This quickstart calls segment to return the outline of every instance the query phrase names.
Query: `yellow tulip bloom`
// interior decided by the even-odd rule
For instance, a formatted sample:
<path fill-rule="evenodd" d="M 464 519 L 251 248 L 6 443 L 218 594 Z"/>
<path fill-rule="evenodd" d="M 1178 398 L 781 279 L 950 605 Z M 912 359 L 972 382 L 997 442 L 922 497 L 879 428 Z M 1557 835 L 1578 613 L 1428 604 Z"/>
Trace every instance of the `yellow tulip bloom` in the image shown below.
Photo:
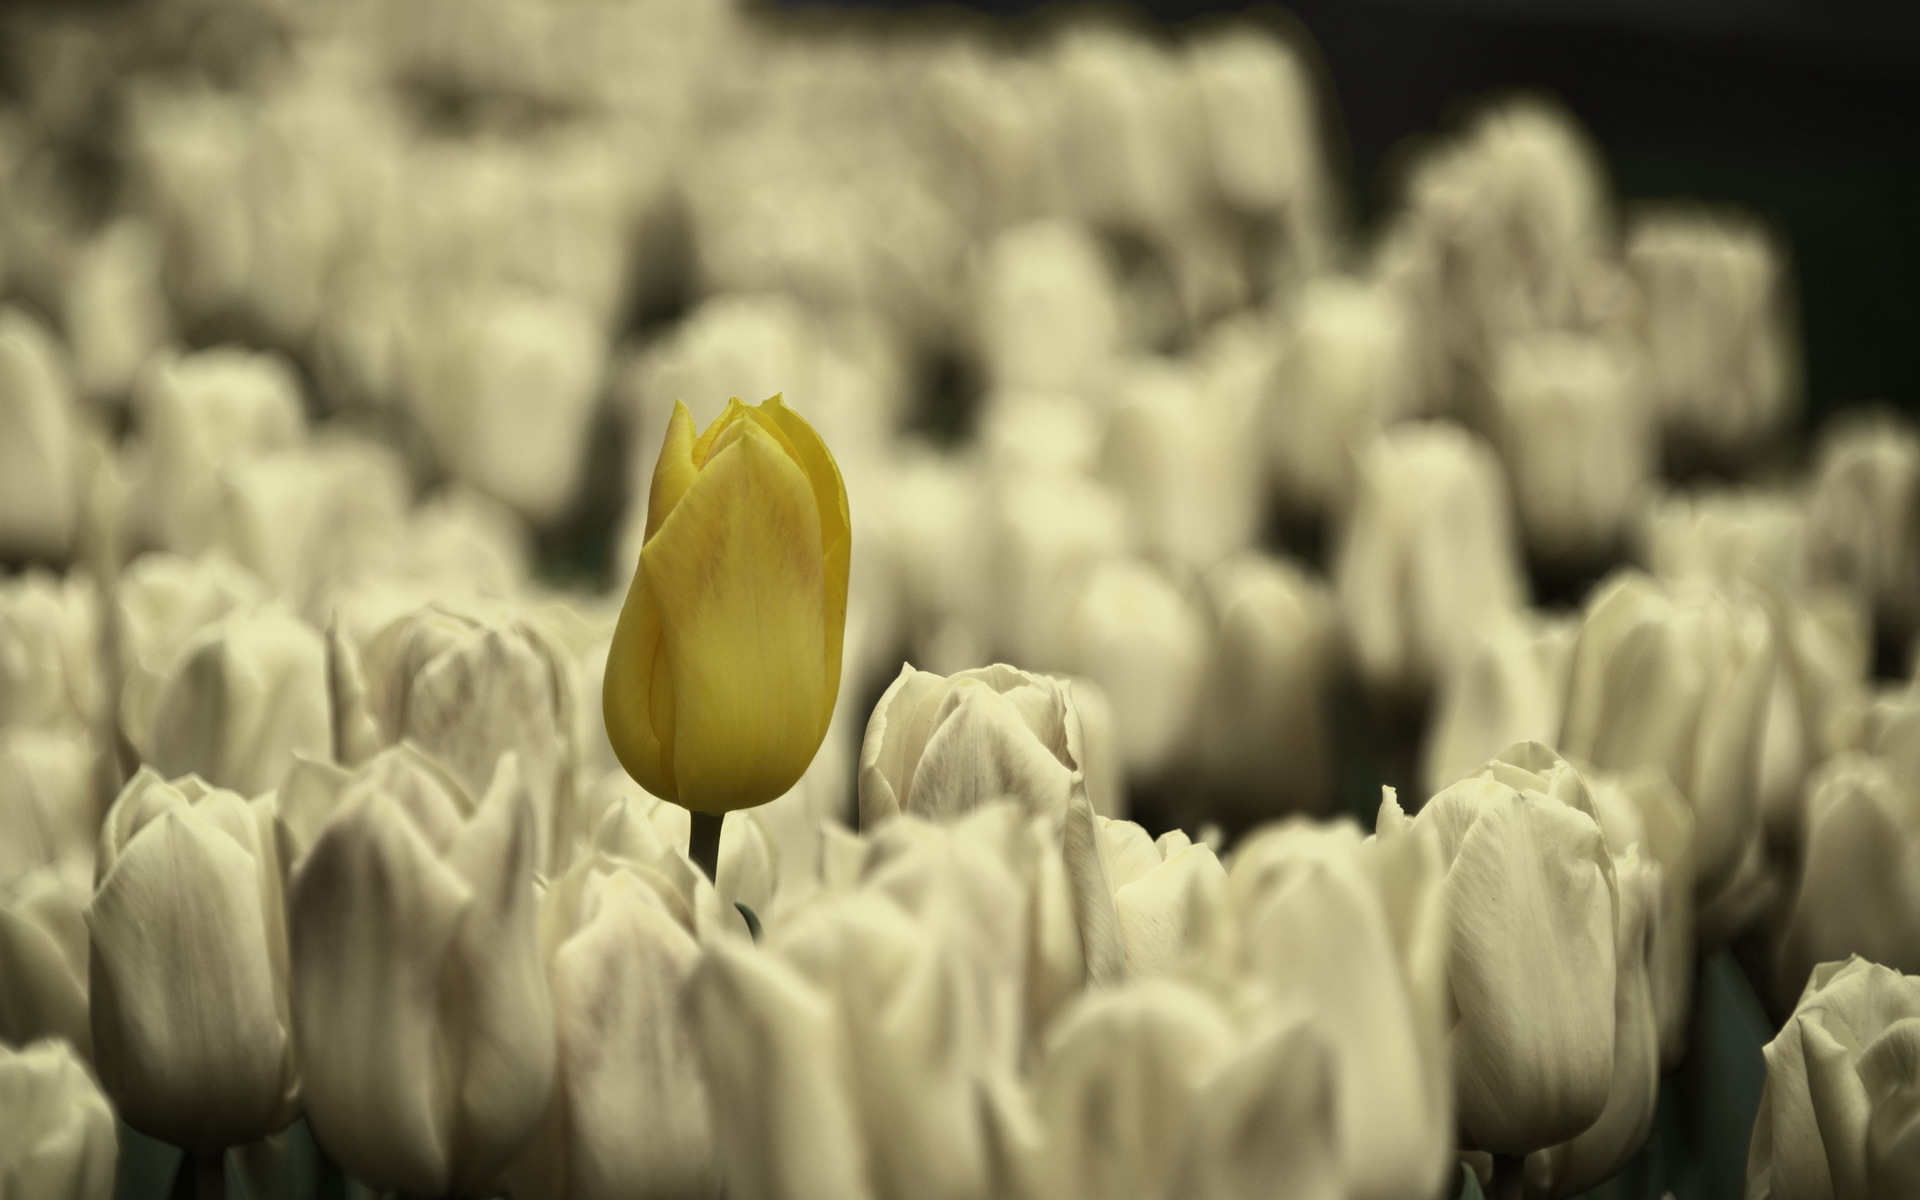
<path fill-rule="evenodd" d="M 698 437 L 688 408 L 677 401 L 652 481 L 643 549 L 611 644 L 603 688 L 603 712 L 612 746 L 626 771 L 649 792 L 698 812 L 719 813 L 764 803 L 786 792 L 807 768 L 824 736 L 839 687 L 848 583 L 850 524 L 845 489 L 836 462 L 818 433 L 777 396 L 751 408 L 737 400 Z"/>

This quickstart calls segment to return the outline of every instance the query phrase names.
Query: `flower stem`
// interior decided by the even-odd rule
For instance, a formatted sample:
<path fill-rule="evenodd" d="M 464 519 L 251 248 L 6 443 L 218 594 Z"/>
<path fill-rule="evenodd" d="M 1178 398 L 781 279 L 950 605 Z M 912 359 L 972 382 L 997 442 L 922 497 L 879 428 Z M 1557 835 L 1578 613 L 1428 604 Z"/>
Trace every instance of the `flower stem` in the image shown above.
<path fill-rule="evenodd" d="M 225 1162 L 226 1155 L 224 1150 L 207 1151 L 195 1149 L 192 1153 L 195 1182 L 195 1200 L 226 1200 L 227 1194 Z"/>
<path fill-rule="evenodd" d="M 1524 1171 L 1525 1157 L 1495 1154 L 1493 1158 L 1493 1174 L 1487 1200 L 1524 1200 Z"/>
<path fill-rule="evenodd" d="M 690 810 L 691 821 L 690 858 L 703 869 L 711 880 L 717 883 L 719 846 L 723 821 L 723 815 Z"/>

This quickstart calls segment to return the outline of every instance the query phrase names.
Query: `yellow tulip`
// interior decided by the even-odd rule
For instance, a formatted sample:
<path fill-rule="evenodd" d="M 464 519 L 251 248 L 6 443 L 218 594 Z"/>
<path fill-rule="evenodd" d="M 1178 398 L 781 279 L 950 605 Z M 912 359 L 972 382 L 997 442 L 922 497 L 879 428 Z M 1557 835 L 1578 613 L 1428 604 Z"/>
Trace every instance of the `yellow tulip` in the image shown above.
<path fill-rule="evenodd" d="M 818 433 L 776 396 L 754 407 L 733 399 L 725 412 L 697 437 L 690 411 L 677 401 L 652 481 L 643 549 L 609 651 L 602 706 L 612 746 L 626 771 L 648 791 L 692 810 L 714 814 L 760 804 L 786 793 L 805 770 L 824 737 L 839 685 L 848 582 L 850 526 L 845 489 L 837 465 Z"/>

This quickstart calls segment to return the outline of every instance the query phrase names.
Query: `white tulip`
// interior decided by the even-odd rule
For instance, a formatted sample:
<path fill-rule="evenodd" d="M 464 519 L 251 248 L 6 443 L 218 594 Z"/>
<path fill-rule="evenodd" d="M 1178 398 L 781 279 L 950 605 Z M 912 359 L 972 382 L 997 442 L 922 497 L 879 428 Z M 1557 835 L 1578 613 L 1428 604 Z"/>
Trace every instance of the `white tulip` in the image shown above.
<path fill-rule="evenodd" d="M 1664 584 L 1629 570 L 1602 585 L 1588 602 L 1574 654 L 1570 691 L 1559 745 L 1564 752 L 1605 770 L 1624 771 L 1644 766 L 1660 767 L 1688 798 L 1694 812 L 1698 897 L 1703 907 L 1734 887 L 1744 859 L 1757 855 L 1762 833 L 1757 788 L 1768 691 L 1775 667 L 1775 645 L 1765 612 L 1754 601 L 1691 583 Z"/>
<path fill-rule="evenodd" d="M 1541 744 L 1510 747 L 1470 777 L 1433 796 L 1412 820 L 1435 831 L 1447 866 L 1443 891 L 1452 929 L 1449 971 L 1456 1009 L 1452 1032 L 1459 1124 L 1471 1148 L 1520 1156 L 1571 1140 L 1594 1124 L 1607 1107 L 1616 1048 L 1615 867 L 1579 772 Z M 1401 819 L 1383 802 L 1382 825 L 1390 828 Z"/>
<path fill-rule="evenodd" d="M 48 329 L 20 308 L 0 309 L 0 553 L 12 558 L 64 559 L 71 548 L 78 522 L 80 494 L 75 463 L 75 401 L 60 351 Z"/>
<path fill-rule="evenodd" d="M 441 464 L 454 477 L 506 503 L 536 523 L 550 523 L 574 500 L 587 447 L 588 426 L 599 389 L 606 349 L 602 335 L 586 310 L 561 297 L 502 290 L 454 298 L 418 333 L 410 400 Z"/>
<path fill-rule="evenodd" d="M 984 577 L 990 549 L 983 524 L 986 483 L 973 460 L 916 448 L 902 452 L 892 472 L 887 502 L 862 518 L 872 522 L 870 535 L 893 578 L 910 659 L 947 673 L 987 662 Z M 1065 401 L 1078 413 L 1084 410 L 1077 402 Z"/>
<path fill-rule="evenodd" d="M 1501 615 L 1518 611 L 1526 601 L 1527 587 L 1518 558 L 1507 494 L 1494 456 L 1482 442 L 1456 425 L 1408 422 L 1382 433 L 1370 444 L 1360 466 L 1357 500 L 1340 538 L 1333 573 L 1336 592 L 1363 679 L 1378 690 L 1420 693 L 1431 687 L 1478 631 Z"/>
<path fill-rule="evenodd" d="M 1076 674 L 1092 680 L 1110 700 L 1121 758 L 1130 778 L 1152 778 L 1163 774 L 1189 758 L 1207 650 L 1205 625 L 1192 602 L 1161 572 L 1143 563 L 1123 560 L 1102 565 L 1091 577 L 1069 623 L 1066 652 Z"/>
<path fill-rule="evenodd" d="M 1516 507 L 1528 546 L 1540 558 L 1564 565 L 1602 561 L 1616 549 L 1644 490 L 1651 485 L 1657 465 L 1657 431 L 1632 359 L 1622 350 L 1597 337 L 1551 332 L 1508 342 L 1496 355 L 1491 391 L 1495 437 L 1512 482 Z"/>
<path fill-rule="evenodd" d="M 396 619 L 365 648 L 364 663 L 370 707 L 386 743 L 411 740 L 454 772 L 474 795 L 485 791 L 503 753 L 518 755 L 520 779 L 534 803 L 538 869 L 558 872 L 574 819 L 574 666 L 541 621 L 507 611 L 459 611 L 436 603 Z"/>
<path fill-rule="evenodd" d="M 97 589 L 85 575 L 55 576 L 45 570 L 35 569 L 0 581 L 0 726 L 31 726 L 45 728 L 89 728 L 98 714 L 105 690 L 100 661 L 100 607 Z"/>
<path fill-rule="evenodd" d="M 990 552 L 988 597 L 996 644 L 1016 660 L 1048 670 L 1064 666 L 1074 608 L 1097 567 L 1124 554 L 1128 539 L 1124 509 L 1110 489 L 1091 480 L 1058 474 L 999 480 L 989 501 Z"/>
<path fill-rule="evenodd" d="M 1408 309 L 1399 295 L 1383 285 L 1333 276 L 1306 283 L 1294 305 L 1292 323 L 1265 391 L 1267 458 L 1275 486 L 1290 505 L 1304 513 L 1334 517 L 1345 511 L 1353 495 L 1360 456 L 1380 430 L 1415 413 L 1420 399 Z"/>
<path fill-rule="evenodd" d="M 1174 231 L 1193 205 L 1202 130 L 1197 98 L 1173 57 L 1156 42 L 1093 23 L 1068 27 L 1054 47 L 1054 64 L 1059 90 L 1055 129 L 1055 185 L 1067 210 L 1091 223 L 1147 236 Z"/>
<path fill-rule="evenodd" d="M 1498 617 L 1486 627 L 1442 678 L 1436 709 L 1422 752 L 1422 780 L 1430 794 L 1468 775 L 1505 747 L 1524 740 L 1551 744 L 1558 739 L 1577 629 L 1576 621 L 1531 611 Z"/>
<path fill-rule="evenodd" d="M 512 756 L 504 756 L 486 794 L 477 801 L 456 776 L 407 743 L 383 752 L 358 770 L 305 856 L 293 866 L 287 903 L 293 1016 L 307 1116 L 317 1139 L 350 1175 L 376 1187 L 423 1195 L 489 1195 L 499 1172 L 534 1134 L 548 1106 L 556 1059 L 554 1017 L 537 937 L 536 856 L 538 842 L 533 801 Z"/>
<path fill-rule="evenodd" d="M 1659 1031 L 1662 1069 L 1673 1069 L 1683 1057 L 1692 1016 L 1691 991 L 1695 968 L 1695 941 L 1693 815 L 1686 799 L 1658 768 L 1648 768 L 1622 775 L 1589 772 L 1590 793 L 1610 851 L 1618 858 L 1636 845 L 1643 860 L 1659 867 L 1660 895 L 1653 908 L 1652 959 L 1647 969 Z"/>
<path fill-rule="evenodd" d="M 73 879 L 90 882 L 102 809 L 98 799 L 98 756 L 90 733 L 82 729 L 50 730 L 0 726 L 0 882 L 38 866 L 54 866 Z"/>
<path fill-rule="evenodd" d="M 989 246 L 980 273 L 975 321 L 990 384 L 997 387 L 1024 388 L 1049 393 L 1096 394 L 1107 374 L 1118 343 L 1120 319 L 1114 281 L 1099 245 L 1083 226 L 1054 219 L 1016 226 L 999 234 Z"/>
<path fill-rule="evenodd" d="M 76 879 L 71 873 L 51 865 L 37 865 L 0 882 L 0 1043 L 21 1045 L 45 1036 L 69 1041 L 84 1058 L 91 1055 L 92 1038 L 88 1002 L 88 933 L 83 913 L 91 892 L 90 880 Z"/>
<path fill-rule="evenodd" d="M 1895 773 L 1889 762 L 1860 755 L 1836 757 L 1815 771 L 1808 785 L 1804 855 L 1800 879 L 1780 938 L 1776 995 L 1783 1002 L 1796 994 L 1816 965 L 1856 954 L 1898 971 L 1920 973 L 1920 800 L 1910 781 Z"/>
<path fill-rule="evenodd" d="M 1656 403 L 1671 434 L 1689 448 L 1722 458 L 1745 455 L 1789 423 L 1799 404 L 1798 353 L 1789 312 L 1791 285 L 1779 250 L 1756 222 L 1728 212 L 1653 211 L 1637 217 L 1627 232 L 1625 260 L 1639 291 L 1649 376 Z"/>
<path fill-rule="evenodd" d="M 1196 744 L 1200 774 L 1220 810 L 1250 816 L 1272 816 L 1289 811 L 1320 811 L 1329 802 L 1332 785 L 1332 749 L 1327 704 L 1337 653 L 1333 599 L 1325 584 L 1291 562 L 1250 551 L 1221 562 L 1201 581 L 1210 623 L 1211 643 L 1203 685 Z"/>
<path fill-rule="evenodd" d="M 197 1150 L 220 1150 L 276 1132 L 297 1116 L 300 1076 L 290 1024 L 284 903 L 271 800 L 249 801 L 190 776 L 171 783 L 144 767 L 117 798 L 101 832 L 98 880 L 86 914 L 92 954 L 90 971 L 94 1060 L 104 1085 L 128 1123 L 155 1138 Z"/>
<path fill-rule="evenodd" d="M 79 250 L 62 296 L 63 324 L 73 345 L 75 377 L 80 391 L 90 397 L 121 401 L 149 355 L 167 340 L 169 317 L 166 298 L 161 286 L 162 250 L 156 233 L 143 218 L 128 216 L 116 219 Z"/>
<path fill-rule="evenodd" d="M 1226 967 L 1231 948 L 1228 938 L 1227 876 L 1210 846 L 1186 843 L 1183 835 L 1156 848 L 1159 852 L 1150 868 L 1130 878 L 1117 874 L 1110 880 L 1124 948 L 1128 979 L 1143 980 L 1178 974 L 1183 968 L 1204 971 L 1211 965 Z M 1131 823 L 1111 822 L 1107 828 L 1123 824 L 1137 830 Z"/>
<path fill-rule="evenodd" d="M 542 903 L 542 924 L 548 928 L 547 968 L 553 1000 L 557 1061 L 553 1097 L 540 1130 L 504 1177 L 515 1197 L 590 1200 L 605 1197 L 696 1197 L 717 1195 L 718 1178 L 703 1079 L 681 994 L 699 956 L 692 916 L 674 885 L 651 870 L 599 856 L 581 862 L 550 887 Z"/>
<path fill-rule="evenodd" d="M 152 551 L 133 560 L 116 580 L 113 620 L 122 690 L 118 714 L 120 730 L 143 756 L 151 743 L 153 723 L 178 654 L 197 632 L 234 612 L 254 609 L 270 599 L 265 583 L 218 552 L 194 558 Z"/>
<path fill-rule="evenodd" d="M 711 1106 L 715 1144 L 724 1167 L 727 1194 L 740 1200 L 867 1200 L 875 1195 L 865 1174 L 865 1155 L 842 1022 L 830 998 L 781 957 L 729 939 L 709 946 L 687 986 L 687 999 Z"/>
<path fill-rule="evenodd" d="M 1319 123 L 1320 100 L 1310 72 L 1285 39 L 1251 24 L 1223 27 L 1187 42 L 1188 64 L 1204 121 L 1212 188 L 1229 206 L 1245 214 L 1279 220 L 1307 251 L 1306 267 L 1317 266 L 1327 247 L 1330 196 Z"/>
<path fill-rule="evenodd" d="M 1920 435 L 1909 424 L 1889 414 L 1872 414 L 1836 421 L 1819 435 L 1808 502 L 1809 537 L 1815 578 L 1842 585 L 1872 612 L 1877 625 L 1897 637 L 1906 638 L 1920 622 Z"/>
<path fill-rule="evenodd" d="M 1065 818 L 1072 794 L 1088 791 L 1084 737 L 1072 687 L 1053 678 L 998 665 L 943 677 L 908 666 L 885 692 L 869 720 L 859 760 L 858 784 L 861 828 L 872 831 L 897 814 L 910 814 L 933 820 L 953 820 L 990 801 L 1009 795 L 1027 812 L 1056 824 Z"/>
<path fill-rule="evenodd" d="M 1198 371 L 1183 369 L 1166 360 L 1130 360 L 1122 369 L 1117 388 L 1118 397 L 1107 428 L 1102 470 L 1127 507 L 1137 552 L 1156 561 L 1200 571 L 1253 541 L 1259 510 L 1252 443 L 1243 415 L 1230 411 L 1230 397 L 1217 392 Z"/>
<path fill-rule="evenodd" d="M 304 423 L 299 387 L 289 366 L 275 355 L 224 347 L 182 355 L 164 354 L 150 360 L 136 382 L 133 408 L 146 458 L 146 476 L 136 487 L 135 508 L 151 540 L 162 548 L 194 555 L 212 544 L 222 469 L 259 453 L 291 448 L 303 437 Z"/>
<path fill-rule="evenodd" d="M 1453 1126 L 1446 1025 L 1451 996 L 1447 985 L 1448 921 L 1442 898 L 1442 865 L 1436 835 L 1385 808 L 1380 836 L 1364 840 L 1351 821 L 1320 825 L 1294 821 L 1267 827 L 1245 839 L 1231 857 L 1231 888 L 1240 931 L 1242 969 L 1269 988 L 1278 1004 L 1304 1008 L 1327 1045 L 1336 1086 L 1331 1106 L 1342 1173 L 1354 1198 L 1433 1194 L 1452 1165 Z"/>
<path fill-rule="evenodd" d="M 1651 976 L 1658 953 L 1658 909 L 1664 888 L 1660 866 L 1633 847 L 1614 859 L 1619 898 L 1615 929 L 1614 1054 L 1606 1107 L 1594 1123 L 1569 1141 L 1529 1154 L 1525 1167 L 1527 1195 L 1537 1197 L 1562 1197 L 1581 1193 L 1615 1175 L 1642 1148 L 1652 1127 L 1660 1083 L 1660 1028 Z"/>
<path fill-rule="evenodd" d="M 1344 1081 L 1312 1024 L 1277 1022 L 1204 1084 L 1190 1111 L 1182 1146 L 1163 1193 L 1170 1200 L 1245 1200 L 1272 1195 L 1327 1200 L 1354 1194 L 1342 1172 L 1341 1155 L 1343 1147 L 1333 1116 Z"/>
<path fill-rule="evenodd" d="M 1854 956 L 1816 966 L 1789 1020 L 1765 1049 L 1767 1073 L 1747 1159 L 1747 1195 L 1760 1200 L 1888 1200 L 1909 1194 L 1918 1180 L 1914 1124 L 1920 1094 L 1920 980 Z"/>
<path fill-rule="evenodd" d="M 333 747 L 324 640 L 311 626 L 273 605 L 230 614 L 189 637 L 174 657 L 157 689 L 152 728 L 142 752 L 146 760 L 166 776 L 198 774 L 214 785 L 256 795 L 276 788 L 292 767 L 295 755 L 329 760 Z"/>
<path fill-rule="evenodd" d="M 0 1044 L 0 1147 L 0 1194 L 36 1200 L 108 1200 L 116 1194 L 118 1139 L 114 1113 L 82 1061 L 69 1047 L 56 1041 L 40 1041 L 16 1051 Z"/>

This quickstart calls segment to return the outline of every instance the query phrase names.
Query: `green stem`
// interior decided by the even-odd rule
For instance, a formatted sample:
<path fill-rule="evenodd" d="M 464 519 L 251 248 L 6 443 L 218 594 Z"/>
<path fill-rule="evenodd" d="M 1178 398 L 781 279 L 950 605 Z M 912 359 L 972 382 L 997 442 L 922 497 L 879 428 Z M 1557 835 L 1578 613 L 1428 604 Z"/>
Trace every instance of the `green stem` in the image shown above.
<path fill-rule="evenodd" d="M 225 1150 L 209 1151 L 196 1150 L 192 1152 L 195 1184 L 195 1200 L 227 1200 L 226 1162 Z"/>
<path fill-rule="evenodd" d="M 1491 1185 L 1488 1192 L 1488 1200 L 1524 1200 L 1524 1171 L 1525 1157 L 1495 1154 L 1493 1158 L 1493 1172 Z"/>
<path fill-rule="evenodd" d="M 691 822 L 690 856 L 717 885 L 719 845 L 723 821 L 723 815 L 690 810 Z"/>

